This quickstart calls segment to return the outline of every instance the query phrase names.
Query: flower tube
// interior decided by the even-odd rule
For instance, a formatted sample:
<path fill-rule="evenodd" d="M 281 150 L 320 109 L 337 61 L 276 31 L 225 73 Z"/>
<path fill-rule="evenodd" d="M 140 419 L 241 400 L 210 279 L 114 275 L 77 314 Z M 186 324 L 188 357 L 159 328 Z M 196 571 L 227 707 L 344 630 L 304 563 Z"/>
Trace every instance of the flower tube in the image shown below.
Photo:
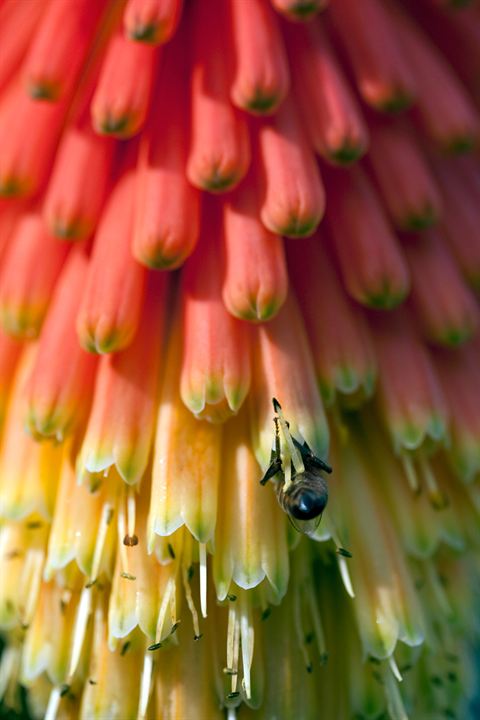
<path fill-rule="evenodd" d="M 274 316 L 285 300 L 288 287 L 288 282 L 283 243 L 279 237 L 265 228 L 258 216 L 258 201 L 255 182 L 251 178 L 249 183 L 242 184 L 225 202 L 223 208 L 223 227 L 224 273 L 222 295 L 227 310 L 234 316 L 244 320 L 259 321 L 267 320 Z"/>
<path fill-rule="evenodd" d="M 180 384 L 181 396 L 185 404 L 197 417 L 221 422 L 239 410 L 248 392 L 250 384 L 250 363 L 249 328 L 245 323 L 231 316 L 224 307 L 221 295 L 221 277 L 217 259 L 217 248 L 219 244 L 220 220 L 217 209 L 213 206 L 205 205 L 203 215 L 202 237 L 196 251 L 186 264 L 183 272 L 182 313 L 183 337 L 183 354 Z"/>
<path fill-rule="evenodd" d="M 176 31 L 182 11 L 183 0 L 128 0 L 124 13 L 123 20 L 126 34 L 131 40 L 156 45 L 168 42 Z"/>
<path fill-rule="evenodd" d="M 193 52 L 191 84 L 191 144 L 187 167 L 187 177 L 192 184 L 202 190 L 213 192 L 223 192 L 237 185 L 247 172 L 250 161 L 250 152 L 248 130 L 244 119 L 238 111 L 230 105 L 229 99 L 230 87 L 230 76 L 229 67 L 231 62 L 226 45 L 226 38 L 217 32 L 218 23 L 225 23 L 226 4 L 215 0 L 206 4 L 196 4 L 196 13 L 193 23 Z"/>
<path fill-rule="evenodd" d="M 77 318 L 77 330 L 81 345 L 90 352 L 106 353 L 122 349 L 129 345 L 135 334 L 138 325 L 144 294 L 146 270 L 134 260 L 131 254 L 130 246 L 133 223 L 133 210 L 135 177 L 132 170 L 126 170 L 119 178 L 104 210 L 95 238 L 94 247 L 82 296 L 82 300 Z"/>
<path fill-rule="evenodd" d="M 233 30 L 232 35 L 235 49 L 236 65 L 233 83 L 231 89 L 232 102 L 239 108 L 253 113 L 266 114 L 275 111 L 285 98 L 289 88 L 289 70 L 284 46 L 276 18 L 266 3 L 256 0 L 246 3 L 241 0 L 230 0 Z"/>

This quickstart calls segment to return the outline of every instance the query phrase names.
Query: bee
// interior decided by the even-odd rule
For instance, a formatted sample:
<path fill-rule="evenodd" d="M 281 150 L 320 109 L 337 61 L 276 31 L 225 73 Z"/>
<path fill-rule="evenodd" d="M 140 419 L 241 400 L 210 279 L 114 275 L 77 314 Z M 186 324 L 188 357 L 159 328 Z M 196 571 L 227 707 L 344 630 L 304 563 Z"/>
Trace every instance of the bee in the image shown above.
<path fill-rule="evenodd" d="M 305 440 L 300 442 L 290 434 L 288 422 L 284 419 L 281 407 L 277 400 L 273 398 L 272 403 L 276 414 L 274 418 L 275 430 L 275 437 L 270 459 L 270 464 L 260 482 L 263 486 L 270 480 L 274 481 L 277 498 L 280 506 L 287 515 L 295 528 L 300 532 L 309 534 L 317 528 L 328 501 L 328 484 L 322 472 L 332 473 L 332 469 L 327 463 L 315 456 Z M 280 429 L 282 430 L 286 443 L 291 449 L 289 467 L 284 467 L 281 450 Z M 298 461 L 294 461 L 293 456 L 296 452 L 303 465 L 303 470 L 298 472 Z"/>

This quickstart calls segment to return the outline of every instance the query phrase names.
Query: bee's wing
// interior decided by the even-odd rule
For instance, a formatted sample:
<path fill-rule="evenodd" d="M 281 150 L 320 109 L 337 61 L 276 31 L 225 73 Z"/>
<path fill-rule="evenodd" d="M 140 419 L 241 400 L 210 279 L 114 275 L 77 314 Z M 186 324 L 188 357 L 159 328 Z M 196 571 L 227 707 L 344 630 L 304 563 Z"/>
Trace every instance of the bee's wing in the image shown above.
<path fill-rule="evenodd" d="M 289 521 L 292 525 L 298 532 L 308 536 L 315 539 L 315 534 L 320 522 L 322 515 L 320 515 L 310 520 L 300 520 L 288 514 Z"/>

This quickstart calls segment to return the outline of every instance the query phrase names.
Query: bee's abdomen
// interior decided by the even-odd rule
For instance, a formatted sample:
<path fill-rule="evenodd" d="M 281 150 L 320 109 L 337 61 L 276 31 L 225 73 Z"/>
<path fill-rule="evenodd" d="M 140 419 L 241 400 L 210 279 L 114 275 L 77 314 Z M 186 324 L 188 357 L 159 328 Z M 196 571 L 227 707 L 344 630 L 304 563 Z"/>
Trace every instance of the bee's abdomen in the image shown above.
<path fill-rule="evenodd" d="M 328 489 L 326 481 L 321 475 L 307 472 L 290 485 L 287 491 L 279 493 L 279 501 L 284 511 L 299 520 L 310 520 L 316 518 L 322 513 L 326 506 L 328 501 Z"/>

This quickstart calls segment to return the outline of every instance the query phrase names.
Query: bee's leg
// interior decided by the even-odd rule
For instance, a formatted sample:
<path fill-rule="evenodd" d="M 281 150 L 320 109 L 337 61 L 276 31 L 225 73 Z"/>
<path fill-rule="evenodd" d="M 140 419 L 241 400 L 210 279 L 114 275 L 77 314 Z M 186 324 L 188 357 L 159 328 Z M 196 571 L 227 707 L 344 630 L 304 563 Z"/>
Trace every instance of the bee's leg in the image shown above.
<path fill-rule="evenodd" d="M 274 447 L 272 448 L 269 467 L 260 482 L 264 486 L 268 481 L 270 479 L 282 469 L 280 445 L 279 428 L 278 418 L 274 417 L 275 429 Z"/>
<path fill-rule="evenodd" d="M 309 462 L 315 466 L 319 469 L 329 473 L 333 472 L 331 466 L 321 459 L 314 455 L 307 442 L 305 441 L 301 445 L 292 435 L 293 442 L 295 446 L 301 453 L 303 459 Z"/>
<path fill-rule="evenodd" d="M 260 481 L 260 485 L 264 485 L 282 469 L 281 459 L 278 457 L 271 463 L 266 472 Z"/>
<path fill-rule="evenodd" d="M 324 471 L 328 473 L 332 473 L 332 467 L 326 463 L 326 462 L 312 454 L 310 461 L 313 464 L 319 469 Z"/>

